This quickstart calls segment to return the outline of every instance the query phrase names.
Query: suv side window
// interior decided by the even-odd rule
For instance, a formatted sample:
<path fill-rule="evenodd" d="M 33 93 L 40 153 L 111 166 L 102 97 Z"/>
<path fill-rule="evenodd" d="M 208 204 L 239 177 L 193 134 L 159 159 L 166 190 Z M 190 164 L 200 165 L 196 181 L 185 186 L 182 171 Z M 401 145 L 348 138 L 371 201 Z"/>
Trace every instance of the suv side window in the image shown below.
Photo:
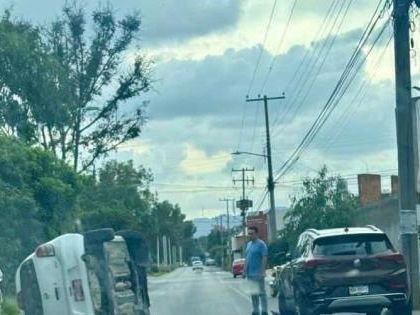
<path fill-rule="evenodd" d="M 304 253 L 306 249 L 305 243 L 306 244 L 308 237 L 306 234 L 302 234 L 299 239 L 298 243 L 296 247 L 295 254 L 295 258 L 303 256 Z"/>
<path fill-rule="evenodd" d="M 309 257 L 310 253 L 311 253 L 313 241 L 312 237 L 308 236 L 305 241 L 304 246 L 304 250 L 302 256 L 305 257 Z"/>

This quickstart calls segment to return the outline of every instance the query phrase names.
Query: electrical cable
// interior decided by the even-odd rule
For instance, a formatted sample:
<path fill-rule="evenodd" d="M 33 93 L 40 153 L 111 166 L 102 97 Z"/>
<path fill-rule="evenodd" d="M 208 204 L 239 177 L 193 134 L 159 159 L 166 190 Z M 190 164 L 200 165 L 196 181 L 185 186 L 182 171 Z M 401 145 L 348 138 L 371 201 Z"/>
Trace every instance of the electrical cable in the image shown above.
<path fill-rule="evenodd" d="M 278 171 L 276 176 L 276 180 L 283 176 L 296 162 L 307 148 L 312 142 L 314 138 L 325 123 L 351 84 L 355 76 L 371 52 L 373 48 L 380 38 L 392 19 L 389 17 L 374 41 L 370 49 L 357 67 L 356 66 L 356 62 L 381 16 L 381 13 L 375 18 L 376 10 L 367 29 L 366 28 L 357 46 L 333 91 L 315 121 L 298 146 Z M 356 70 L 350 78 L 350 76 L 355 67 Z"/>

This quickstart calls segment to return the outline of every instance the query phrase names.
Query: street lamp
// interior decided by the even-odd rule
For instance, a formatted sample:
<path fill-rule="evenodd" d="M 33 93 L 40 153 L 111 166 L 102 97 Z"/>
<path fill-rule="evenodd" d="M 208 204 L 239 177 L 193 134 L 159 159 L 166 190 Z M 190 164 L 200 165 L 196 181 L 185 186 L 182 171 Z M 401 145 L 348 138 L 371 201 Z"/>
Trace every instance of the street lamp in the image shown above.
<path fill-rule="evenodd" d="M 268 156 L 264 154 L 260 154 L 244 151 L 237 151 L 230 154 L 234 155 L 238 155 L 236 156 L 243 155 L 250 155 L 262 157 L 267 158 Z"/>

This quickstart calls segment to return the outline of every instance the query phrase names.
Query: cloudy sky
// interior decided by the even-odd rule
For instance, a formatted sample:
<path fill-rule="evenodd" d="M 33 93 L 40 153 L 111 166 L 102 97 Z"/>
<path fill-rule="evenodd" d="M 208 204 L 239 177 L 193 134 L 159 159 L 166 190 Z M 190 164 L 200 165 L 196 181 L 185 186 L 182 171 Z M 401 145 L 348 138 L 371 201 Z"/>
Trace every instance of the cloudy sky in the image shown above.
<path fill-rule="evenodd" d="M 189 218 L 219 214 L 223 206 L 219 199 L 225 197 L 239 198 L 240 190 L 232 184 L 232 168 L 255 167 L 255 187 L 250 186 L 247 193 L 257 206 L 264 192 L 267 165 L 261 157 L 232 157 L 231 152 L 239 150 L 264 154 L 264 121 L 262 104 L 245 102 L 246 95 L 266 94 L 272 96 L 286 95 L 286 99 L 270 102 L 274 170 L 278 170 L 306 133 L 330 95 L 378 4 L 380 0 L 278 0 L 273 12 L 274 0 L 110 0 L 120 15 L 138 10 L 141 14 L 143 31 L 138 48 L 155 62 L 154 76 L 155 82 L 154 91 L 147 94 L 149 120 L 141 137 L 121 148 L 114 156 L 120 159 L 131 159 L 152 169 L 155 176 L 153 187 L 159 192 L 160 198 L 178 202 Z M 397 172 L 394 113 L 393 42 L 389 42 L 393 30 L 387 27 L 361 67 L 336 108 L 310 146 L 291 170 L 278 182 L 276 196 L 278 205 L 288 205 L 289 196 L 299 192 L 299 182 L 303 177 L 311 175 L 325 163 L 334 174 L 338 173 L 348 178 L 350 188 L 356 192 L 355 174 L 365 172 L 384 174 L 383 189 L 389 188 L 389 175 Z M 45 23 L 58 13 L 64 2 L 56 0 L 1 0 L 5 7 L 13 6 L 14 12 L 34 21 Z M 414 43 L 412 54 L 413 84 L 418 83 L 419 51 L 416 55 L 416 45 L 420 41 L 419 30 L 412 32 Z M 385 11 L 375 30 L 372 40 L 387 19 L 389 11 Z M 97 5 L 97 1 L 84 0 L 90 9 Z M 372 39 L 362 53 L 368 55 Z"/>

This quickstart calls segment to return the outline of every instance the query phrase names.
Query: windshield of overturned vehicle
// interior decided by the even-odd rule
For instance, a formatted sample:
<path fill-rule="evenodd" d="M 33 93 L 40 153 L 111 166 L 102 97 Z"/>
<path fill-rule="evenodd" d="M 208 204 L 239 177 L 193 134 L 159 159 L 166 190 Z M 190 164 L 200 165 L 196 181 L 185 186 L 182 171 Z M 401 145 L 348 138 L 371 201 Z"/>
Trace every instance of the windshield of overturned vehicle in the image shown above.
<path fill-rule="evenodd" d="M 0 213 L 0 315 L 320 315 L 327 314 L 420 315 L 420 140 L 420 0 L 36 0 L 0 0 Z"/>

